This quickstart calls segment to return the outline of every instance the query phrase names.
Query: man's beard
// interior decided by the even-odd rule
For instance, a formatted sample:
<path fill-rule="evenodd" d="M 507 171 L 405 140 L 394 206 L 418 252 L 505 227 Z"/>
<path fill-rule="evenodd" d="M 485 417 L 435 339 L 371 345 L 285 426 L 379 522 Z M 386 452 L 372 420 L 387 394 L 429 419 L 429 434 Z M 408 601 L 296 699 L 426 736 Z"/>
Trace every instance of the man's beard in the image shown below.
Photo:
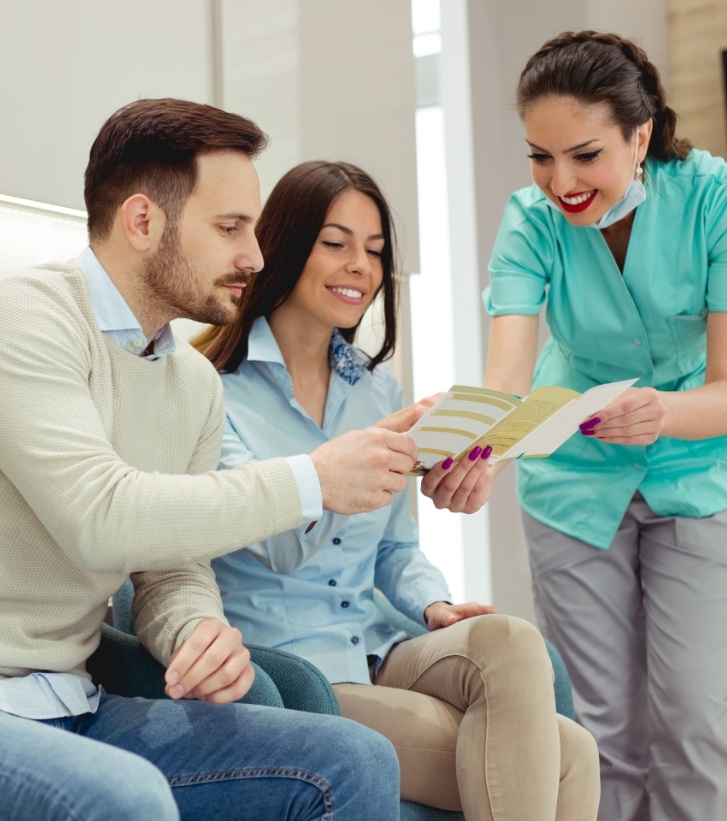
<path fill-rule="evenodd" d="M 159 312 L 175 318 L 186 318 L 211 325 L 226 325 L 234 319 L 235 312 L 232 305 L 227 307 L 212 293 L 205 294 L 203 289 L 207 281 L 203 275 L 196 272 L 182 251 L 177 224 L 167 222 L 159 247 L 153 256 L 144 261 L 142 275 L 145 291 L 145 298 L 158 307 Z M 216 286 L 246 282 L 245 276 L 241 271 L 221 276 L 213 285 Z M 233 294 L 229 299 L 233 303 L 238 301 Z"/>

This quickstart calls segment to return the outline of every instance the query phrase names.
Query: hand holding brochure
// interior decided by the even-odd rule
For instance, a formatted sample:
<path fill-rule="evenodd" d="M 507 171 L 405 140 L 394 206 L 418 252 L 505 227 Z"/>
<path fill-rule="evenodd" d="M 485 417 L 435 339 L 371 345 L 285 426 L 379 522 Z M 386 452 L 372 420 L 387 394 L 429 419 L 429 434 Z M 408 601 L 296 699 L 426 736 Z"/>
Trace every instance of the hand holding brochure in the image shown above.
<path fill-rule="evenodd" d="M 549 456 L 578 430 L 578 426 L 607 405 L 638 380 L 633 379 L 593 387 L 582 394 L 569 388 L 548 386 L 538 387 L 525 398 L 484 388 L 454 385 L 419 420 L 408 432 L 419 448 L 419 460 L 411 472 L 421 476 L 438 462 L 450 456 L 457 462 L 475 447 L 490 445 L 492 449 L 489 464 L 508 459 Z"/>

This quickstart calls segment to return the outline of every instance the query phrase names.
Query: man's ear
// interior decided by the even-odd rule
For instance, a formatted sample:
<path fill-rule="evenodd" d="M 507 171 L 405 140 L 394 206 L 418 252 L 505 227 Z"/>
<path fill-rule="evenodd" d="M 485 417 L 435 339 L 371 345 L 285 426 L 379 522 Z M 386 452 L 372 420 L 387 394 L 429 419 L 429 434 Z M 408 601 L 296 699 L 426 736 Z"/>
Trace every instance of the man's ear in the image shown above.
<path fill-rule="evenodd" d="M 166 217 L 163 211 L 151 200 L 144 194 L 138 193 L 131 196 L 121 205 L 119 214 L 121 227 L 130 246 L 139 253 L 146 254 L 155 250 L 162 235 L 166 224 Z"/>

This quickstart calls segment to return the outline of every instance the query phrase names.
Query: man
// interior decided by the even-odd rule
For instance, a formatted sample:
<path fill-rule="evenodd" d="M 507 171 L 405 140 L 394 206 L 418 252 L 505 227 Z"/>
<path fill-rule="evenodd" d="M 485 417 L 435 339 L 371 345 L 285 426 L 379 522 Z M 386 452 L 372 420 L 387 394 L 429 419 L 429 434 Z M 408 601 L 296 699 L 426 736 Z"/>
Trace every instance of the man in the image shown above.
<path fill-rule="evenodd" d="M 261 206 L 253 160 L 266 140 L 251 121 L 208 106 L 167 99 L 137 101 L 115 113 L 103 126 L 91 150 L 85 181 L 90 245 L 74 263 L 23 272 L 0 281 L 0 418 L 4 421 L 0 438 L 0 601 L 0 773 L 15 772 L 8 795 L 17 799 L 30 778 L 12 765 L 42 738 L 52 739 L 53 764 L 65 763 L 65 789 L 85 789 L 102 741 L 104 764 L 126 783 L 140 783 L 138 755 L 163 773 L 173 793 L 160 789 L 134 819 L 167 817 L 232 818 L 398 818 L 398 770 L 394 751 L 384 738 L 346 720 L 236 704 L 252 684 L 253 671 L 239 634 L 224 619 L 208 559 L 286 529 L 311 527 L 323 509 L 350 514 L 387 505 L 416 459 L 416 446 L 403 432 L 411 420 L 404 413 L 383 427 L 349 433 L 304 456 L 249 464 L 233 471 L 216 472 L 224 410 L 219 381 L 208 362 L 170 333 L 169 320 L 179 316 L 218 324 L 232 320 L 249 276 L 263 266 L 253 229 Z M 96 646 L 107 600 L 130 573 L 135 583 L 135 618 L 138 637 L 166 667 L 168 701 L 128 700 L 98 692 L 87 677 L 84 664 Z M 482 504 L 489 486 L 485 467 L 468 465 L 432 472 L 423 489 L 438 505 L 466 511 Z M 47 807 L 48 785 L 37 790 Z M 59 737 L 46 724 L 70 731 Z"/>

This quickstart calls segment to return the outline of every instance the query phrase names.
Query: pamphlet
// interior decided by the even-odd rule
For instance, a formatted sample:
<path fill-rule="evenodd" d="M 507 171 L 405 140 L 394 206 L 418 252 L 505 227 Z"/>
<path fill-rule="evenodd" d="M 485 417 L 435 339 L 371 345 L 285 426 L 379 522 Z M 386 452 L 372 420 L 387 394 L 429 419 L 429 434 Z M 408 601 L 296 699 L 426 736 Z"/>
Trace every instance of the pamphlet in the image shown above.
<path fill-rule="evenodd" d="M 582 394 L 566 387 L 544 386 L 535 389 L 525 398 L 485 388 L 454 385 L 429 409 L 408 432 L 419 448 L 419 460 L 411 472 L 421 476 L 442 460 L 451 457 L 457 462 L 476 446 L 493 448 L 487 464 L 511 459 L 545 457 L 550 455 L 578 430 L 578 426 L 607 405 L 636 382 L 635 379 L 595 386 Z"/>

